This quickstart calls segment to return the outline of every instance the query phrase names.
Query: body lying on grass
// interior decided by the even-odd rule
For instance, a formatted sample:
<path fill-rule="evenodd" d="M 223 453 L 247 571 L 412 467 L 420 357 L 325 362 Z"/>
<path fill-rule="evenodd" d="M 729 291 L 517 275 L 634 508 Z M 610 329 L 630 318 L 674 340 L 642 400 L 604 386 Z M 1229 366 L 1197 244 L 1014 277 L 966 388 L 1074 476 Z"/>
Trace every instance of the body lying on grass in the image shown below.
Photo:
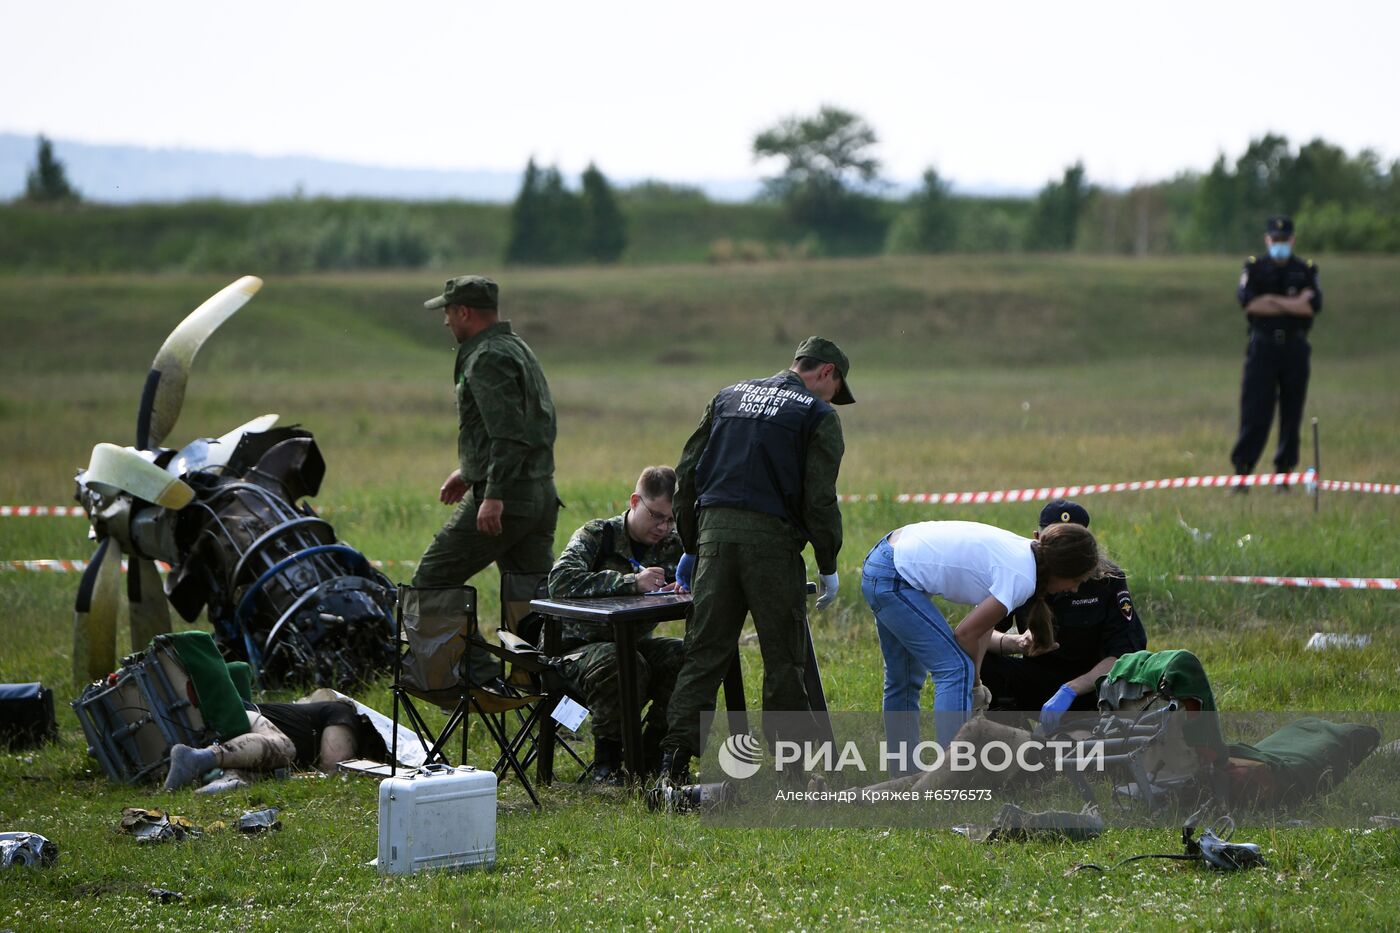
<path fill-rule="evenodd" d="M 211 771 L 222 770 L 222 774 L 205 783 L 197 792 L 212 793 L 244 786 L 259 778 L 285 768 L 317 768 L 329 774 L 342 762 L 364 753 L 382 757 L 383 741 L 349 701 L 336 700 L 323 702 L 248 704 L 249 732 L 200 749 L 177 743 L 171 750 L 169 772 L 164 786 L 172 791 L 204 778 Z"/>

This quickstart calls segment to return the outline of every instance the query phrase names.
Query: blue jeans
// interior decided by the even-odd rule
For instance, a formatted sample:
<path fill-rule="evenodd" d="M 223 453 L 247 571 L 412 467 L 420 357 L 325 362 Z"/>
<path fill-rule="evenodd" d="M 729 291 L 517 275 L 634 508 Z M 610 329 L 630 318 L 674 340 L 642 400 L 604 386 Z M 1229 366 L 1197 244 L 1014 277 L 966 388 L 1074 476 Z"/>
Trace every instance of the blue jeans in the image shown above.
<path fill-rule="evenodd" d="M 935 681 L 934 707 L 937 742 L 946 747 L 970 714 L 975 673 L 972 659 L 957 642 L 948 623 L 927 595 L 902 579 L 895 568 L 892 548 L 886 537 L 868 553 L 862 571 L 862 594 L 874 613 L 884 664 L 884 709 L 887 746 L 893 751 L 903 742 L 910 751 L 919 740 L 920 695 L 926 677 L 931 673 Z"/>

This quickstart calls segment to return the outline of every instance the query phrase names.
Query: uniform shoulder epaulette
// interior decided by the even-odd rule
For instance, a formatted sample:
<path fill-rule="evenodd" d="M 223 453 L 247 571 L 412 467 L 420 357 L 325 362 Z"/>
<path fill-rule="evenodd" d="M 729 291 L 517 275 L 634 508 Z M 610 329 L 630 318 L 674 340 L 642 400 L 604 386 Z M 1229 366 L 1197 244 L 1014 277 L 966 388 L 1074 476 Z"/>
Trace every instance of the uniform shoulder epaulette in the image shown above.
<path fill-rule="evenodd" d="M 1307 264 L 1309 268 L 1314 268 L 1317 266 L 1316 265 L 1315 261 L 1309 260 Z"/>
<path fill-rule="evenodd" d="M 1246 258 L 1245 265 L 1253 265 L 1257 260 L 1257 256 L 1251 255 Z"/>

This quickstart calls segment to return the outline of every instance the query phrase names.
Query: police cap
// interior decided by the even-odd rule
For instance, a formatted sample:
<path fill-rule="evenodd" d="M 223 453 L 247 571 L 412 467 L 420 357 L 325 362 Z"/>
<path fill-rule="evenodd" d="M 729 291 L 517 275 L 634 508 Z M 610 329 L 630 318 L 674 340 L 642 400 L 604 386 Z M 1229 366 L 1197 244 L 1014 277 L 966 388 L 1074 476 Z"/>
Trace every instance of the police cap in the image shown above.
<path fill-rule="evenodd" d="M 1039 521 L 1039 527 L 1043 529 L 1050 525 L 1060 523 L 1071 523 L 1080 525 L 1087 528 L 1091 522 L 1087 510 L 1077 503 L 1067 499 L 1060 498 L 1052 501 L 1045 505 L 1041 511 Z"/>
<path fill-rule="evenodd" d="M 444 308 L 449 305 L 460 305 L 480 309 L 496 309 L 498 305 L 498 285 L 494 280 L 478 275 L 464 275 L 447 280 L 441 295 L 424 302 L 424 307 L 431 310 Z"/>
<path fill-rule="evenodd" d="M 1290 238 L 1294 235 L 1294 224 L 1290 217 L 1282 215 L 1269 217 L 1266 227 L 1266 235 L 1273 239 L 1282 240 Z"/>
<path fill-rule="evenodd" d="M 809 358 L 834 365 L 841 377 L 842 385 L 832 400 L 832 404 L 849 404 L 855 401 L 849 386 L 848 375 L 850 366 L 848 358 L 835 343 L 820 336 L 810 336 L 800 343 L 794 355 L 794 359 Z"/>

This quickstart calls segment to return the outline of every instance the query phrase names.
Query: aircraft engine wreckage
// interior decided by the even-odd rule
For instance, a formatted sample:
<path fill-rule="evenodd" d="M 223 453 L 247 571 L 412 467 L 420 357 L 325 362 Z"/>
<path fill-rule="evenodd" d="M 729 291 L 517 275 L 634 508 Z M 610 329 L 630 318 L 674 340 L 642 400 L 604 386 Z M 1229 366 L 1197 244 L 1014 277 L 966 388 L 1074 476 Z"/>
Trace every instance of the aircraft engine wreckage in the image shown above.
<path fill-rule="evenodd" d="M 227 660 L 247 660 L 267 685 L 306 682 L 342 688 L 388 668 L 392 660 L 393 585 L 357 550 L 337 540 L 332 526 L 299 500 L 317 493 L 326 468 L 312 433 L 296 426 L 276 428 L 277 415 L 264 415 L 220 437 L 194 440 L 178 450 L 162 446 L 178 418 L 192 361 L 203 341 L 261 289 L 261 279 L 247 275 L 212 296 L 174 329 L 156 355 L 139 404 L 135 447 L 98 443 L 87 467 L 76 475 L 76 497 L 88 514 L 98 547 L 82 577 L 75 604 L 74 675 L 78 686 L 104 677 L 116 667 L 115 646 L 123 554 L 128 560 L 126 584 L 133 652 L 142 650 L 155 635 L 170 631 L 170 605 L 188 622 L 207 608 L 217 644 Z M 163 586 L 155 561 L 171 567 Z"/>

